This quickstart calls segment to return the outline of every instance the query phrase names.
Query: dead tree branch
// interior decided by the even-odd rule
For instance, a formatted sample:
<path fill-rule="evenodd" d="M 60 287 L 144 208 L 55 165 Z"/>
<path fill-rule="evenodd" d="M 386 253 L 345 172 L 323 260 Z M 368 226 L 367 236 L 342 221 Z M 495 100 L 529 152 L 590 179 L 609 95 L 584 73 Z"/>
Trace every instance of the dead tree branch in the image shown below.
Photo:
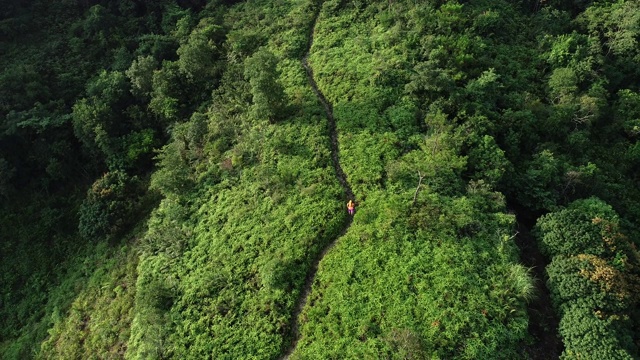
<path fill-rule="evenodd" d="M 415 204 L 420 188 L 422 181 L 423 180 L 425 176 L 420 173 L 420 171 L 418 171 L 419 180 L 413 199 L 412 206 Z"/>

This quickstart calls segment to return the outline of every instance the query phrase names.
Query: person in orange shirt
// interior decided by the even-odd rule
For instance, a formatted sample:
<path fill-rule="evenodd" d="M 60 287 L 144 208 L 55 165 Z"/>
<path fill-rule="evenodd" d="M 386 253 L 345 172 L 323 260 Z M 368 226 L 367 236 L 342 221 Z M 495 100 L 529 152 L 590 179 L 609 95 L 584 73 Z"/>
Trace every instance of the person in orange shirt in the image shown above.
<path fill-rule="evenodd" d="M 353 215 L 355 210 L 355 203 L 351 200 L 349 200 L 347 204 L 348 213 L 351 215 Z"/>

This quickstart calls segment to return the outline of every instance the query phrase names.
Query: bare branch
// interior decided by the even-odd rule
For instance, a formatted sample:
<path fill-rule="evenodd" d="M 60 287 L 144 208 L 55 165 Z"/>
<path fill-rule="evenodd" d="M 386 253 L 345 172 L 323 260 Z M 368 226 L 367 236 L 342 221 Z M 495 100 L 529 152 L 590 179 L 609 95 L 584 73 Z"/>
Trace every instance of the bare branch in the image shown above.
<path fill-rule="evenodd" d="M 417 199 L 417 196 L 419 192 L 422 181 L 423 180 L 425 176 L 420 173 L 418 170 L 419 182 L 417 186 L 416 190 L 414 194 L 412 205 L 412 207 L 415 203 Z"/>

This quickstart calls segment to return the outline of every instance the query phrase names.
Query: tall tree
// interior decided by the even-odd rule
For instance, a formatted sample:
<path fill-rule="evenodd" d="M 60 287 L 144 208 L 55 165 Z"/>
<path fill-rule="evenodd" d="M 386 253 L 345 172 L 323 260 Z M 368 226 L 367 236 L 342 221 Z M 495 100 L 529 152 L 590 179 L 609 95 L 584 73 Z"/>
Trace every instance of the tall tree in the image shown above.
<path fill-rule="evenodd" d="M 285 105 L 285 95 L 283 87 L 278 81 L 278 75 L 277 66 L 278 60 L 272 53 L 267 50 L 260 50 L 247 59 L 245 63 L 245 69 L 244 76 L 248 79 L 251 86 L 251 93 L 253 97 L 253 101 L 252 114 L 255 119 L 267 119 L 273 122 L 281 115 Z"/>

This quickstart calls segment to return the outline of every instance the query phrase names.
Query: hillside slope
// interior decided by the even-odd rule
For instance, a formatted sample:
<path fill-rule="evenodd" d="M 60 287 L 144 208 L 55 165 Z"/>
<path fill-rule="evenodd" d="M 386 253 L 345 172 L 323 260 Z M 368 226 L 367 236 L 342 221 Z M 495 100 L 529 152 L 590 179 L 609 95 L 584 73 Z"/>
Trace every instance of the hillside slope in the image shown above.
<path fill-rule="evenodd" d="M 564 344 L 563 358 L 582 358 L 586 353 L 612 359 L 637 357 L 640 257 L 636 249 L 639 207 L 637 132 L 640 107 L 637 41 L 640 35 L 638 3 L 455 1 L 400 2 L 388 1 L 192 1 L 148 3 L 124 0 L 116 2 L 10 2 L 0 24 L 3 55 L 0 150 L 0 234 L 2 241 L 2 325 L 0 353 L 3 358 L 191 358 L 236 359 L 412 358 L 469 359 L 557 358 L 559 354 L 539 351 L 557 332 Z M 527 309 L 542 281 L 549 284 L 550 303 L 559 315 L 559 328 L 540 338 L 541 317 Z M 536 267 L 550 261 L 548 272 L 532 272 L 519 261 L 536 257 Z M 52 32 L 14 30 L 54 24 L 47 12 L 62 19 Z M 355 216 L 346 214 L 345 202 L 351 199 L 357 203 Z M 533 236 L 517 234 L 538 219 Z"/>

